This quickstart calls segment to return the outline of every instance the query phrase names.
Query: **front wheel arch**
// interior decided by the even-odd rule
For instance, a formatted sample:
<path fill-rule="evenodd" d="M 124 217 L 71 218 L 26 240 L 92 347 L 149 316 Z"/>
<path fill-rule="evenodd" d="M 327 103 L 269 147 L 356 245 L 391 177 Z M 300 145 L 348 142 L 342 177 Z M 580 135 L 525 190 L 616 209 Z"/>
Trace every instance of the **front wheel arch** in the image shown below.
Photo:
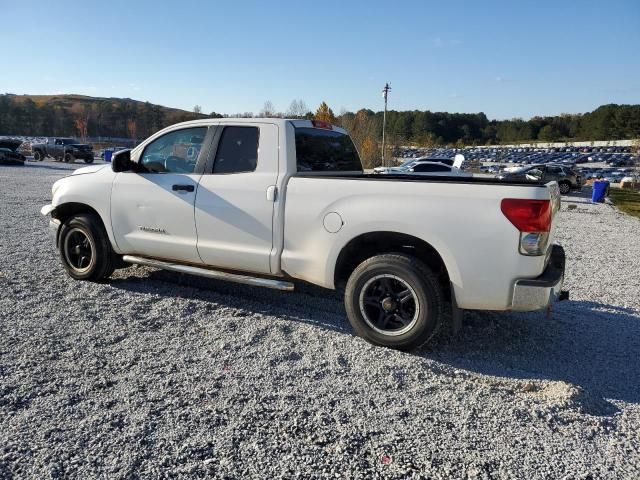
<path fill-rule="evenodd" d="M 69 202 L 58 205 L 51 213 L 51 217 L 57 219 L 62 224 L 72 216 L 84 213 L 96 215 L 102 224 L 102 229 L 103 227 L 108 234 L 108 230 L 106 227 L 106 223 L 97 210 L 86 204 L 75 202 Z M 60 228 L 56 235 L 56 246 L 59 246 L 59 240 Z"/>

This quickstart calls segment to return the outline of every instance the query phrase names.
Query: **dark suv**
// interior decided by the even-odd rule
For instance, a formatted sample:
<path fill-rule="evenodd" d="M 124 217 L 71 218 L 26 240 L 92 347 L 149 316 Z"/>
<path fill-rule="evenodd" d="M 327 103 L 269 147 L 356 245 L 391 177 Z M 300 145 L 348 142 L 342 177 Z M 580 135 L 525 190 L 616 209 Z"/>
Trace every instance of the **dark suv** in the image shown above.
<path fill-rule="evenodd" d="M 581 190 L 583 183 L 583 179 L 581 175 L 570 167 L 564 165 L 550 164 L 537 164 L 523 167 L 510 171 L 505 171 L 496 177 L 502 179 L 543 182 L 556 181 L 562 194 L 566 194 L 573 190 Z"/>

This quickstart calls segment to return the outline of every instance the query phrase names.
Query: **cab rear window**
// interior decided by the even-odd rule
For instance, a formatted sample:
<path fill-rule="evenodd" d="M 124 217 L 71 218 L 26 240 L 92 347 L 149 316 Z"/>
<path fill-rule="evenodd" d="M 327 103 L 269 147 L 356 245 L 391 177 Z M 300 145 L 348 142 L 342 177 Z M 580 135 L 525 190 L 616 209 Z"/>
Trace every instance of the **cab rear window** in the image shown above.
<path fill-rule="evenodd" d="M 337 171 L 348 172 L 362 172 L 362 166 L 356 149 L 349 136 L 336 131 L 323 129 L 302 127 L 295 130 L 297 172 L 333 172 Z"/>

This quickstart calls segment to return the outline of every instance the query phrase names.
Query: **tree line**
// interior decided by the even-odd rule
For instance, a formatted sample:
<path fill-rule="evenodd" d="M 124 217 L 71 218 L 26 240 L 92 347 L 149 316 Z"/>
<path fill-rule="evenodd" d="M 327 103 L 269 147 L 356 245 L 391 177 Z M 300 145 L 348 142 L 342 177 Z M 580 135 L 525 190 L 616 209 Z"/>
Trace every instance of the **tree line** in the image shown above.
<path fill-rule="evenodd" d="M 206 115 L 167 108 L 149 103 L 126 99 L 109 99 L 75 96 L 56 96 L 43 103 L 37 103 L 29 97 L 17 99 L 13 94 L 0 95 L 0 135 L 49 136 L 75 136 L 83 138 L 91 137 L 96 138 L 101 137 L 128 138 L 134 141 L 145 138 L 164 127 L 177 122 L 207 117 Z"/>
<path fill-rule="evenodd" d="M 640 138 L 640 105 L 624 105 L 608 104 L 584 114 L 564 114 L 556 116 L 534 117 L 530 119 L 489 120 L 484 113 L 457 113 L 422 111 L 387 111 L 386 133 L 389 147 L 410 144 L 427 147 L 440 146 L 462 146 L 532 142 L 581 141 Z M 76 96 L 56 96 L 49 101 L 37 103 L 28 97 L 19 99 L 13 95 L 0 95 L 0 135 L 106 137 L 128 138 L 138 141 L 173 123 L 200 118 L 243 117 L 255 117 L 253 112 L 224 115 L 214 112 L 205 115 L 197 104 L 191 112 L 169 108 L 128 99 L 110 99 Z M 313 112 L 303 100 L 293 100 L 286 111 L 278 112 L 272 102 L 267 101 L 256 117 L 317 118 L 345 128 L 351 135 L 366 164 L 378 157 L 381 138 L 383 113 L 364 108 L 356 112 L 342 111 L 336 115 L 325 101 Z"/>

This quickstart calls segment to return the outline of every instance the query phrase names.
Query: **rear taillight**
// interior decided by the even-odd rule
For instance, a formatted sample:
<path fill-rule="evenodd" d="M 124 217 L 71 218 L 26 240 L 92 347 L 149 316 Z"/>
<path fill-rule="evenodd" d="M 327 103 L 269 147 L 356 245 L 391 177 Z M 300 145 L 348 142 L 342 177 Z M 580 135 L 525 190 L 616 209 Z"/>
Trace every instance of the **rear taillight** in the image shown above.
<path fill-rule="evenodd" d="M 512 224 L 521 232 L 548 232 L 551 227 L 551 205 L 549 200 L 508 199 L 503 199 L 501 203 L 501 211 Z"/>
<path fill-rule="evenodd" d="M 501 203 L 501 211 L 510 222 L 517 228 L 520 233 L 520 252 L 524 255 L 543 255 L 547 248 L 552 219 L 552 210 L 550 200 L 507 199 L 503 199 Z"/>

